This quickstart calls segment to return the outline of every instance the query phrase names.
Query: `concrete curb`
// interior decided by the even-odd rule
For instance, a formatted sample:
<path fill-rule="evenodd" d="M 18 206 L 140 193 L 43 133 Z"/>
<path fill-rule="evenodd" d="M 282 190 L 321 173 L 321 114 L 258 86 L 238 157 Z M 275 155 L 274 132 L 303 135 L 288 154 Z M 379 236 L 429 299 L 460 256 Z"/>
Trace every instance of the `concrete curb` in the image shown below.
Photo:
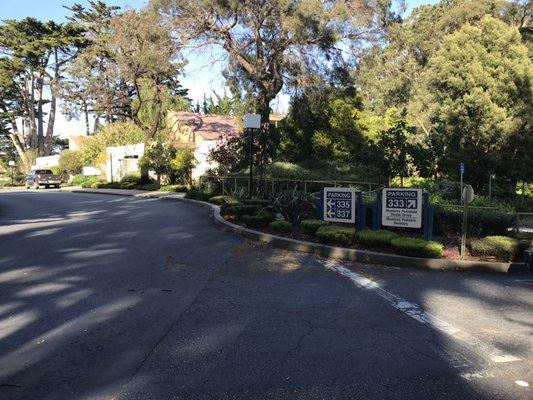
<path fill-rule="evenodd" d="M 520 273 L 528 271 L 524 263 L 515 263 L 457 260 L 435 259 L 411 257 L 385 253 L 331 246 L 288 238 L 261 232 L 243 227 L 225 220 L 220 213 L 220 207 L 210 203 L 185 198 L 181 196 L 165 194 L 159 195 L 153 193 L 139 194 L 134 193 L 128 194 L 104 192 L 100 190 L 69 190 L 69 192 L 80 193 L 109 194 L 145 198 L 159 198 L 164 200 L 181 201 L 196 204 L 211 209 L 214 222 L 226 230 L 247 238 L 269 244 L 279 248 L 296 251 L 315 254 L 325 257 L 330 258 L 376 264 L 406 267 L 422 269 L 464 271 L 480 271 L 506 273 Z"/>

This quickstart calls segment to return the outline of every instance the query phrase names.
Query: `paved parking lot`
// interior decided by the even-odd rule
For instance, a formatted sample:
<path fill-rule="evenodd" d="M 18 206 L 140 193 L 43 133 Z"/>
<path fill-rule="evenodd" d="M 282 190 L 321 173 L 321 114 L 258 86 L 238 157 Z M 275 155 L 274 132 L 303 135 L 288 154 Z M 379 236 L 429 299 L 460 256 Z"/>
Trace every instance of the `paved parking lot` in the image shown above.
<path fill-rule="evenodd" d="M 526 275 L 483 274 L 425 271 L 337 262 L 245 241 L 212 225 L 207 209 L 190 204 L 159 200 L 43 191 L 0 191 L 0 399 L 451 399 L 531 399 L 533 374 L 533 277 Z"/>

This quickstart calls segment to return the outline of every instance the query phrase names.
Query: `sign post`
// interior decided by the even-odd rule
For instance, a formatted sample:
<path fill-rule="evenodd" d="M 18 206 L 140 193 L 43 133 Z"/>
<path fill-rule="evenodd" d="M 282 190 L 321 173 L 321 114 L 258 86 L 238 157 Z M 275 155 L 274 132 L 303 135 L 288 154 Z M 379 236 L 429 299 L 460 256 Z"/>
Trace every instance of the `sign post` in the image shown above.
<path fill-rule="evenodd" d="M 351 188 L 333 187 L 324 188 L 323 205 L 323 220 L 326 221 L 334 222 L 355 223 L 355 206 L 356 198 L 355 189 Z"/>
<path fill-rule="evenodd" d="M 16 164 L 14 160 L 10 160 L 8 163 L 9 167 L 10 165 L 11 179 L 11 185 L 13 188 L 14 184 L 14 168 L 15 164 Z"/>
<path fill-rule="evenodd" d="M 461 162 L 459 167 L 460 177 L 460 186 L 461 202 L 461 206 L 463 203 L 462 204 L 463 199 L 463 177 L 465 170 L 465 166 L 463 162 Z"/>
<path fill-rule="evenodd" d="M 383 188 L 382 207 L 382 225 L 387 226 L 407 228 L 421 228 L 422 224 L 422 189 L 407 189 Z"/>
<path fill-rule="evenodd" d="M 467 220 L 467 215 L 468 205 L 473 201 L 474 197 L 474 191 L 471 185 L 466 185 L 463 190 L 462 195 L 462 201 L 464 206 L 463 210 L 463 214 L 462 233 L 461 240 L 460 259 L 464 261 L 466 242 Z"/>
<path fill-rule="evenodd" d="M 249 198 L 253 197 L 252 196 L 253 188 L 253 157 L 254 129 L 259 129 L 261 126 L 261 116 L 258 114 L 245 114 L 244 119 L 244 129 L 248 129 L 250 133 L 249 144 L 249 186 L 248 190 Z"/>

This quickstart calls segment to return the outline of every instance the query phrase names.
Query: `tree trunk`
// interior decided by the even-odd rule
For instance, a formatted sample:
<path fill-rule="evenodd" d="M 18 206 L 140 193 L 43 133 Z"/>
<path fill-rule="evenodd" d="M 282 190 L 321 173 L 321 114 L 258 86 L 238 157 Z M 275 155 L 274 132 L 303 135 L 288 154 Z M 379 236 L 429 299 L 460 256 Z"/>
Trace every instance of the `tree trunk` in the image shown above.
<path fill-rule="evenodd" d="M 86 135 L 90 135 L 90 131 L 89 116 L 87 104 L 86 100 L 83 100 L 83 106 L 85 121 Z M 95 125 L 96 127 L 96 122 Z"/>
<path fill-rule="evenodd" d="M 44 155 L 44 137 L 43 114 L 43 87 L 44 83 L 42 73 L 39 77 L 37 109 L 37 135 L 38 151 L 38 155 L 40 156 Z"/>
<path fill-rule="evenodd" d="M 57 102 L 57 87 L 59 83 L 60 75 L 59 71 L 58 54 L 56 49 L 54 53 L 54 59 L 55 63 L 54 72 L 54 76 L 50 83 L 51 98 L 50 109 L 48 120 L 45 140 L 44 153 L 45 156 L 51 155 L 53 148 L 53 137 L 55 122 L 55 118 Z"/>

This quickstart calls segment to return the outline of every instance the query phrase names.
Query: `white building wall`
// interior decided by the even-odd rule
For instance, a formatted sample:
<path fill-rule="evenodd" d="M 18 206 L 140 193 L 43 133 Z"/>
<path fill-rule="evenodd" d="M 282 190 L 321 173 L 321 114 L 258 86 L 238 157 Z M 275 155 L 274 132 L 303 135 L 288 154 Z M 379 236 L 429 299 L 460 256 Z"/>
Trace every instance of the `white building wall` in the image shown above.
<path fill-rule="evenodd" d="M 204 140 L 195 150 L 194 155 L 197 162 L 196 166 L 192 172 L 192 179 L 197 181 L 199 177 L 205 174 L 207 170 L 215 168 L 219 165 L 214 162 L 208 162 L 208 156 L 211 150 L 215 148 L 224 142 L 221 140 Z"/>
<path fill-rule="evenodd" d="M 32 166 L 32 169 L 41 168 L 49 168 L 60 165 L 59 164 L 59 155 L 53 155 L 51 156 L 37 157 L 35 161 L 35 165 Z"/>
<path fill-rule="evenodd" d="M 144 155 L 144 143 L 139 143 L 139 144 L 120 146 L 106 148 L 107 161 L 106 162 L 106 179 L 109 181 L 120 181 L 124 175 L 139 171 L 138 162 L 140 158 Z"/>

